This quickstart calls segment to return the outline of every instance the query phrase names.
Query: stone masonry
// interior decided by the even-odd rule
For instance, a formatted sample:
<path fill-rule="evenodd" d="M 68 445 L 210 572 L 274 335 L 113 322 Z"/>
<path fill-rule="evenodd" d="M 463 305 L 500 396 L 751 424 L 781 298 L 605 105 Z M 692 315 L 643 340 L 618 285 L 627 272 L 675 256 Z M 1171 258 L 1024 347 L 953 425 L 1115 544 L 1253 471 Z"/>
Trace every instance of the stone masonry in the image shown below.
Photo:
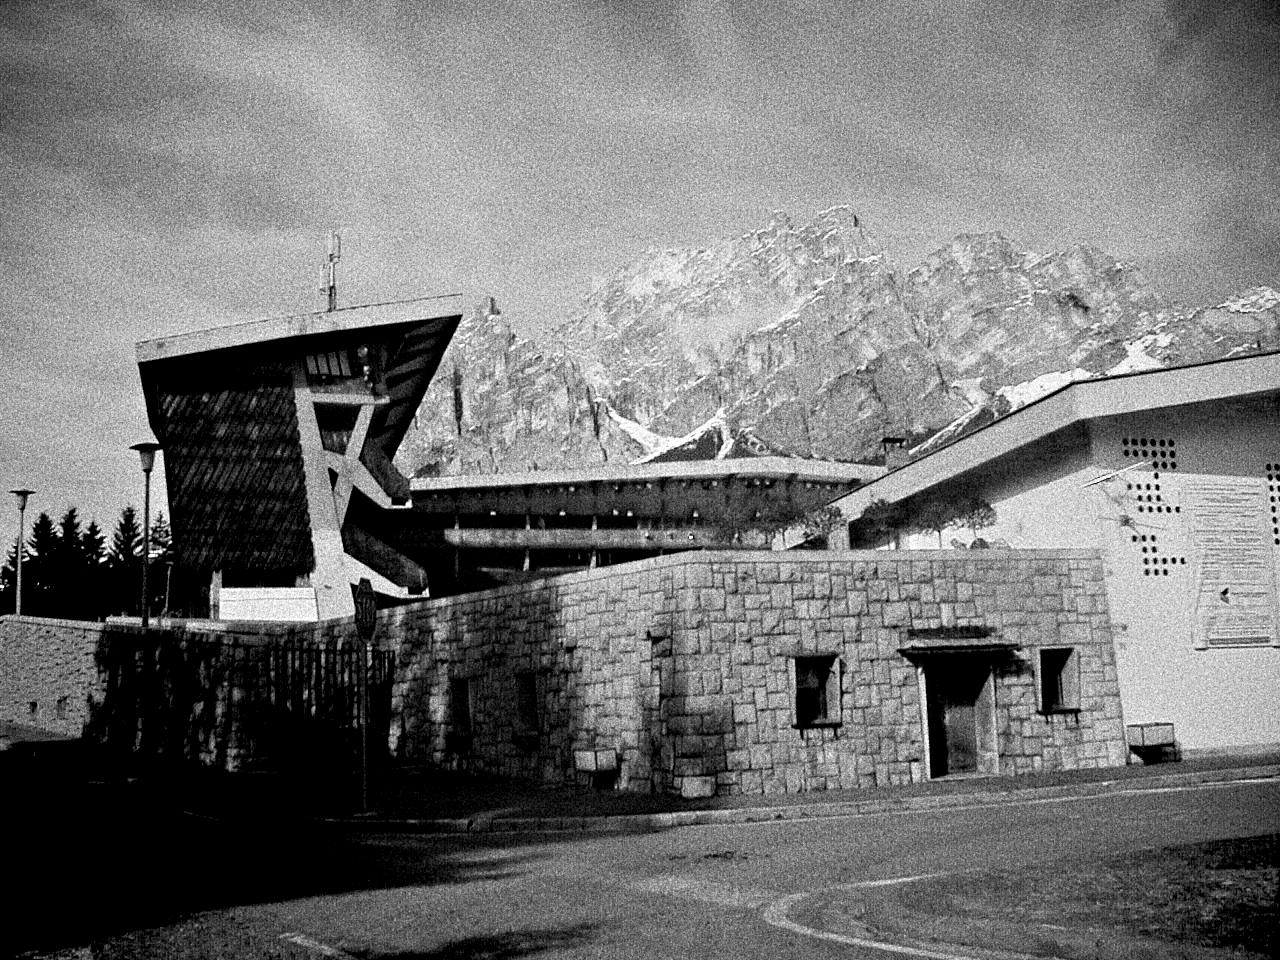
<path fill-rule="evenodd" d="M 926 678 L 943 661 L 981 665 L 989 747 L 978 772 L 1006 774 L 1125 764 L 1127 755 L 1101 561 L 1093 550 L 838 552 L 803 553 L 692 552 L 381 611 L 377 642 L 397 656 L 387 742 L 401 761 L 563 784 L 574 783 L 696 796 L 868 787 L 919 781 L 934 772 Z M 0 717 L 76 737 L 103 694 L 95 657 L 105 625 L 0 617 Z M 188 624 L 184 629 L 243 641 L 281 639 L 327 644 L 355 639 L 351 618 L 310 625 Z M 1078 666 L 1077 702 L 1058 712 L 1040 711 L 1035 666 L 1039 647 L 1070 648 Z M 798 723 L 798 657 L 831 665 L 822 724 Z M 954 636 L 978 637 L 978 648 L 959 657 L 931 657 Z"/>
<path fill-rule="evenodd" d="M 0 617 L 0 719 L 17 723 L 73 738 L 80 736 L 89 719 L 91 702 L 99 686 L 95 655 L 105 627 L 103 623 L 13 616 Z"/>
<path fill-rule="evenodd" d="M 385 614 L 384 635 L 399 643 L 391 743 L 398 756 L 416 762 L 556 783 L 588 781 L 628 789 L 697 795 L 803 791 L 909 783 L 928 776 L 923 668 L 900 651 L 917 636 L 979 630 L 1005 653 L 990 663 L 996 773 L 1123 765 L 1126 757 L 1112 637 L 1098 555 L 1090 551 L 959 551 L 685 554 L 425 603 Z M 1039 713 L 1033 663 L 1037 646 L 1069 646 L 1079 660 L 1079 704 L 1067 712 Z M 838 671 L 827 726 L 796 727 L 795 657 L 826 657 Z"/>

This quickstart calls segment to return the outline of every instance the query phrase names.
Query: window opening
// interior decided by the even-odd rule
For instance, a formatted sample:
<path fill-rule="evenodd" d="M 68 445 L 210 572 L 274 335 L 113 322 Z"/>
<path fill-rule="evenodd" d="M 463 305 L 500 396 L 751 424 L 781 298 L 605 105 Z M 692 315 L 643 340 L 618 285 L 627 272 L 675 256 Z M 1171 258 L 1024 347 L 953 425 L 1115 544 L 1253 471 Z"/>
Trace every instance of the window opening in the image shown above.
<path fill-rule="evenodd" d="M 1268 487 L 1268 492 L 1271 520 L 1273 527 L 1273 537 L 1274 545 L 1280 546 L 1280 461 L 1266 464 Z"/>
<path fill-rule="evenodd" d="M 450 724 L 452 732 L 458 734 L 470 734 L 472 730 L 472 722 L 470 688 L 469 680 L 464 678 L 455 678 L 450 680 Z"/>
<path fill-rule="evenodd" d="M 540 730 L 537 674 L 533 672 L 523 672 L 516 675 L 516 719 L 518 732 L 524 734 L 535 734 Z"/>
<path fill-rule="evenodd" d="M 835 655 L 794 657 L 792 661 L 794 698 L 794 727 L 801 729 L 823 726 L 837 726 L 840 722 L 840 663 Z"/>
<path fill-rule="evenodd" d="M 1177 470 L 1176 442 L 1174 438 L 1122 437 L 1122 455 L 1127 458 L 1149 461 L 1155 470 Z"/>
<path fill-rule="evenodd" d="M 1075 648 L 1040 648 L 1039 653 L 1039 687 L 1040 711 L 1047 713 L 1079 710 L 1079 671 L 1077 654 Z"/>

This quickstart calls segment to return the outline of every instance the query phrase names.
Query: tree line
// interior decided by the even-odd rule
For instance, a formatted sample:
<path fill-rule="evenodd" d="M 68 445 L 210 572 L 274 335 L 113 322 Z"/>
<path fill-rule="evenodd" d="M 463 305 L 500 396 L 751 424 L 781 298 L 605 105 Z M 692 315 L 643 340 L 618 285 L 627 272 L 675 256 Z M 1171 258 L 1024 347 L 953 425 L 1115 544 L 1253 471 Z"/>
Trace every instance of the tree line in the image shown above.
<path fill-rule="evenodd" d="M 22 560 L 22 611 L 24 615 L 95 621 L 113 615 L 140 616 L 143 554 L 142 527 L 134 507 L 125 506 L 108 543 L 95 521 L 82 528 L 76 507 L 70 507 L 56 525 L 47 513 L 41 512 L 31 527 Z M 149 612 L 160 613 L 166 609 L 174 554 L 170 525 L 161 511 L 151 523 L 148 564 Z M 17 569 L 17 538 L 13 539 L 0 572 L 0 615 L 15 612 Z"/>

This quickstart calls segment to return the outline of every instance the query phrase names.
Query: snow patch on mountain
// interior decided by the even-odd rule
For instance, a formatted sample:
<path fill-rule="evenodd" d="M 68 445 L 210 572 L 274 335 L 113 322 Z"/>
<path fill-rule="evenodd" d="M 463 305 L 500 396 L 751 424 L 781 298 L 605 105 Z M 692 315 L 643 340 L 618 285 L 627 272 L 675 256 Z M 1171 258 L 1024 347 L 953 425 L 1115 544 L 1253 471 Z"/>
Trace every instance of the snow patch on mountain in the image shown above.
<path fill-rule="evenodd" d="M 1105 371 L 1108 377 L 1128 373 L 1162 368 L 1166 365 L 1146 352 L 1152 347 L 1168 347 L 1172 341 L 1172 337 L 1167 334 L 1154 333 L 1141 337 L 1136 340 L 1125 343 L 1126 358 Z"/>
<path fill-rule="evenodd" d="M 645 456 L 649 455 L 673 442 L 673 438 L 668 437 L 655 433 L 633 420 L 619 413 L 606 401 L 600 401 L 600 406 L 603 407 L 610 421 L 645 451 Z"/>
<path fill-rule="evenodd" d="M 1251 289 L 1235 297 L 1230 298 L 1216 307 L 1238 313 L 1256 313 L 1266 311 L 1280 304 L 1280 293 L 1268 286 L 1258 286 Z"/>
<path fill-rule="evenodd" d="M 662 438 L 662 442 L 655 448 L 633 462 L 639 464 L 651 462 L 664 458 L 680 448 L 698 446 L 710 434 L 715 434 L 714 443 L 716 450 L 714 459 L 724 459 L 733 447 L 733 438 L 725 416 L 726 411 L 722 407 L 717 413 L 692 431 L 680 438 Z"/>
<path fill-rule="evenodd" d="M 1081 368 L 1076 368 L 1069 371 L 1056 371 L 1045 374 L 1023 383 L 1000 388 L 997 392 L 997 396 L 1002 398 L 1009 404 L 1008 413 L 1030 404 L 1074 382 L 1093 378 L 1096 374 Z"/>

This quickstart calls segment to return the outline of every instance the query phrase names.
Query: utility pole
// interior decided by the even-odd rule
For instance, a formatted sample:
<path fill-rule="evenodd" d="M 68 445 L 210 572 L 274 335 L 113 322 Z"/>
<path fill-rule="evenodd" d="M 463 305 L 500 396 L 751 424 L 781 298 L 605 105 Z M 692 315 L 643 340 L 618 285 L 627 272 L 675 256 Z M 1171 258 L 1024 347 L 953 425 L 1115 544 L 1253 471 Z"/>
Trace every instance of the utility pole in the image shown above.
<path fill-rule="evenodd" d="M 337 263 L 341 257 L 341 246 L 340 235 L 335 231 L 331 231 L 329 236 L 325 275 L 325 285 L 321 290 L 327 294 L 327 310 L 331 312 L 337 309 Z"/>

